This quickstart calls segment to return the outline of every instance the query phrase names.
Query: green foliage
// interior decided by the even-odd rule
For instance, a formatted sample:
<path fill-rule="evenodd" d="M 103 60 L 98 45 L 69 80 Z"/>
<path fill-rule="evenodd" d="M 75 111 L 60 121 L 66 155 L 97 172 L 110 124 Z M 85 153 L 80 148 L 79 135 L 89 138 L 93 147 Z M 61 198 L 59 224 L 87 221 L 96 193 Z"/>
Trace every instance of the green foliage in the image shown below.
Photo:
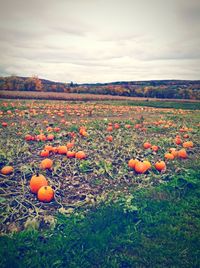
<path fill-rule="evenodd" d="M 4 236 L 0 237 L 0 250 L 1 254 L 0 263 L 1 267 L 120 267 L 199 267 L 200 242 L 199 239 L 200 218 L 199 201 L 199 185 L 198 178 L 200 173 L 190 170 L 186 176 L 182 179 L 182 174 L 175 176 L 171 182 L 165 185 L 150 189 L 143 190 L 139 190 L 128 196 L 122 196 L 115 201 L 92 210 L 86 214 L 86 217 L 76 213 L 68 217 L 61 214 L 58 215 L 56 228 L 52 231 L 48 231 L 40 232 L 31 230 L 14 234 L 12 237 Z"/>

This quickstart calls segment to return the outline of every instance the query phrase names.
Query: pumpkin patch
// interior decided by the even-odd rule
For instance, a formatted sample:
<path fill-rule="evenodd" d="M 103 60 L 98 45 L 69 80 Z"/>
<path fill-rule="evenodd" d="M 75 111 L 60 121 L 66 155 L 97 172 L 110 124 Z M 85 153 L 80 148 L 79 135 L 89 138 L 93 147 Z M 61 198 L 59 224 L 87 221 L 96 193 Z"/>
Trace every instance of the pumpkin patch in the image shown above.
<path fill-rule="evenodd" d="M 138 189 L 152 187 L 166 182 L 166 178 L 171 178 L 178 172 L 188 166 L 192 165 L 199 154 L 199 125 L 198 118 L 193 111 L 184 111 L 176 109 L 163 109 L 159 108 L 121 105 L 114 105 L 102 102 L 95 103 L 57 102 L 29 101 L 23 102 L 17 101 L 7 101 L 0 116 L 1 151 L 0 155 L 1 161 L 0 172 L 3 188 L 2 192 L 6 197 L 6 202 L 2 204 L 4 211 L 7 211 L 0 226 L 1 232 L 7 232 L 11 221 L 19 224 L 21 229 L 24 229 L 26 218 L 37 216 L 42 222 L 42 214 L 54 216 L 60 211 L 64 211 L 71 207 L 75 210 L 79 208 L 87 210 L 96 205 L 103 200 L 110 194 L 117 197 L 122 194 L 128 195 Z M 193 118 L 195 122 L 187 121 L 189 117 Z M 14 210 L 8 210 L 13 206 Z M 7 114 L 7 109 L 11 111 Z"/>

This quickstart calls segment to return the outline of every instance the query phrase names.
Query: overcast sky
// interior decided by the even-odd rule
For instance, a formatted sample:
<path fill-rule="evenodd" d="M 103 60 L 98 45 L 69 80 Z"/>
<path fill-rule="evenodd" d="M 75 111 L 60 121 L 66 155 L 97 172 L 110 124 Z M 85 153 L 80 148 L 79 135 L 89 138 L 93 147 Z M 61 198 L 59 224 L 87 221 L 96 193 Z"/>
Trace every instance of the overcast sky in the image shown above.
<path fill-rule="evenodd" d="M 42 78 L 57 81 L 82 83 L 83 82 L 103 82 L 129 80 L 174 79 L 200 79 L 200 0 L 0 0 L 0 75 L 11 75 L 28 76 L 37 75 Z"/>

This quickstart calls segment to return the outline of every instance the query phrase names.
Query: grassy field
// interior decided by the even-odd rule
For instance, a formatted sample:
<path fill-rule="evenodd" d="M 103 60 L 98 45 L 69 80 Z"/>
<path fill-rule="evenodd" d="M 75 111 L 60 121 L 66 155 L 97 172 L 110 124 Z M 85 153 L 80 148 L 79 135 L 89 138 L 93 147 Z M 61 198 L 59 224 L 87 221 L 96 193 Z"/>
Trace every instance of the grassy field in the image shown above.
<path fill-rule="evenodd" d="M 9 164 L 15 170 L 9 175 L 0 174 L 0 201 L 1 205 L 0 224 L 1 234 L 0 239 L 0 267 L 124 267 L 200 267 L 200 242 L 199 238 L 200 226 L 200 182 L 200 155 L 200 113 L 197 103 L 137 102 L 118 101 L 108 102 L 102 101 L 80 102 L 17 100 L 2 100 L 0 118 L 0 169 Z M 29 184 L 32 176 L 38 172 L 43 174 L 54 191 L 54 199 L 48 203 L 41 202 L 30 190 Z M 170 148 L 175 148 L 178 153 L 184 146 L 186 141 L 193 141 L 193 146 L 186 148 L 187 158 L 176 157 L 172 160 L 165 157 Z M 130 159 L 150 162 L 151 166 L 142 175 L 127 165 Z M 86 159 L 68 158 L 66 153 L 61 155 L 58 148 L 69 144 L 73 146 L 67 151 L 85 151 Z M 41 169 L 40 164 L 43 159 L 41 152 L 47 145 L 52 146 L 55 150 L 50 150 L 48 158 L 54 162 L 51 169 Z M 160 173 L 155 167 L 155 163 L 161 160 L 165 161 L 167 167 Z M 144 149 L 145 141 L 157 146 L 159 150 Z M 52 140 L 45 140 L 50 133 L 54 136 Z M 177 139 L 182 141 L 177 145 Z M 27 135 L 32 136 L 30 141 Z"/>

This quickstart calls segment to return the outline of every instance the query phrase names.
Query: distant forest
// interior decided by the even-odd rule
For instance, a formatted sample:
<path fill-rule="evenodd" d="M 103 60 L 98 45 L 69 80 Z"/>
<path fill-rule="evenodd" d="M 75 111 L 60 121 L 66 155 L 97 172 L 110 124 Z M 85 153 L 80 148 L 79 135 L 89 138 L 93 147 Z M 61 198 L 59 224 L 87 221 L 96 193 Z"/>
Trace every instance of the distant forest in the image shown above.
<path fill-rule="evenodd" d="M 163 98 L 186 99 L 195 99 L 200 100 L 200 80 L 192 81 L 194 80 L 162 80 L 140 81 L 128 81 L 105 83 L 87 84 L 65 83 L 55 82 L 43 79 L 41 79 L 36 76 L 30 77 L 26 77 L 10 76 L 8 77 L 0 77 L 0 90 L 19 91 L 27 91 L 50 92 L 82 93 L 115 95 L 124 96 L 152 98 Z"/>

